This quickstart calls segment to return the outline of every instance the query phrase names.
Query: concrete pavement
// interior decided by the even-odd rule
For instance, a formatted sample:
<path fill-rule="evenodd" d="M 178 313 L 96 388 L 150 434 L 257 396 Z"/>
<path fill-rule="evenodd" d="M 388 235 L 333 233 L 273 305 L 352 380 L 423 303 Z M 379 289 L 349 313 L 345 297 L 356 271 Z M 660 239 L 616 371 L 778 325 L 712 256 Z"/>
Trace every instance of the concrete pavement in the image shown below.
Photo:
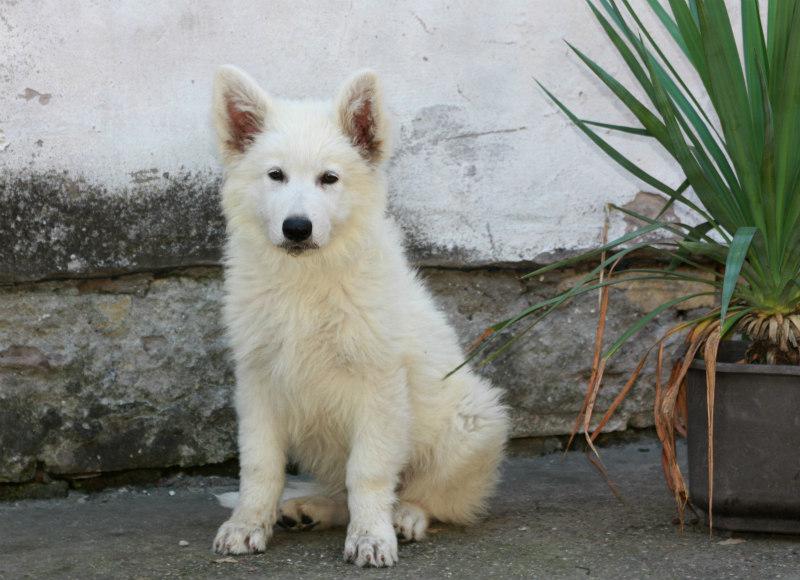
<path fill-rule="evenodd" d="M 222 558 L 209 550 L 217 526 L 226 518 L 227 510 L 218 506 L 212 494 L 235 489 L 235 480 L 211 477 L 176 478 L 169 487 L 125 488 L 87 495 L 72 492 L 68 498 L 0 504 L 0 578 L 353 578 L 721 578 L 800 578 L 800 537 L 718 533 L 712 538 L 700 525 L 688 526 L 681 534 L 671 522 L 675 511 L 661 479 L 658 448 L 653 442 L 637 442 L 601 450 L 603 458 L 625 501 L 616 500 L 581 452 L 510 458 L 504 468 L 504 479 L 489 516 L 480 526 L 470 529 L 435 524 L 425 542 L 400 546 L 400 564 L 394 569 L 360 570 L 342 561 L 343 530 L 294 534 L 277 530 L 265 555 Z"/>

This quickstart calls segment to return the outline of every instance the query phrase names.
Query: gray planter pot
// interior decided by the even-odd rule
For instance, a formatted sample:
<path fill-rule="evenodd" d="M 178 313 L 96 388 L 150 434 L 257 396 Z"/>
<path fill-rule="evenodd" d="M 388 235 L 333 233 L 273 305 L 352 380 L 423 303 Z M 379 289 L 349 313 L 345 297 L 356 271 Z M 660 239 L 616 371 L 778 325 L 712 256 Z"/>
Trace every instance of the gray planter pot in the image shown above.
<path fill-rule="evenodd" d="M 771 365 L 733 364 L 742 357 L 747 344 L 739 342 L 723 342 L 718 356 L 714 420 L 714 469 L 713 524 L 715 528 L 733 530 L 800 534 L 800 367 Z M 692 363 L 687 380 L 689 484 L 690 496 L 694 505 L 705 512 L 708 504 L 707 481 L 707 419 L 705 369 L 705 361 L 697 360 Z"/>

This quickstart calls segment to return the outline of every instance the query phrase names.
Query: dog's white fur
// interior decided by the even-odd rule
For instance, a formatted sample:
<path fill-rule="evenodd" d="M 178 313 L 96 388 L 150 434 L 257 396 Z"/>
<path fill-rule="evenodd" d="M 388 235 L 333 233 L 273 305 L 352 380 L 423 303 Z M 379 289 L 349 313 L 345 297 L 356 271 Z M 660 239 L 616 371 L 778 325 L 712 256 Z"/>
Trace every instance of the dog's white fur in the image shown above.
<path fill-rule="evenodd" d="M 241 473 L 240 496 L 230 519 L 221 526 L 214 542 L 216 552 L 237 554 L 263 551 L 277 519 L 320 528 L 349 522 L 344 557 L 358 565 L 391 566 L 397 561 L 397 533 L 408 540 L 421 538 L 430 519 L 467 524 L 479 517 L 495 484 L 508 430 L 508 419 L 498 391 L 465 367 L 445 380 L 444 376 L 464 359 L 455 334 L 403 256 L 400 231 L 386 214 L 386 188 L 382 166 L 389 153 L 389 132 L 379 81 L 373 72 L 361 71 L 345 83 L 334 103 L 280 100 L 268 96 L 247 74 L 226 65 L 215 78 L 214 117 L 226 173 L 222 196 L 227 225 L 225 318 L 236 366 Z M 321 496 L 292 499 L 278 507 L 284 485 L 284 466 L 290 456 L 326 490 Z M 287 247 L 281 225 L 288 216 L 307 216 L 313 224 L 312 236 L 305 247 Z M 340 177 L 334 184 L 322 184 L 319 177 L 328 170 Z M 275 181 L 267 173 L 279 167 L 285 181 Z"/>

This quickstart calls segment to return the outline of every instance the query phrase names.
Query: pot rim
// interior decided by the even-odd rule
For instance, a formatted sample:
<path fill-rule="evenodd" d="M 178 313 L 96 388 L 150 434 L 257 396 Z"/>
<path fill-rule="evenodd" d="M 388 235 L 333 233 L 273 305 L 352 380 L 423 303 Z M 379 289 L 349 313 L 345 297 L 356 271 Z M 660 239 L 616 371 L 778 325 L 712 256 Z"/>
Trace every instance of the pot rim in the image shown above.
<path fill-rule="evenodd" d="M 800 365 L 774 365 L 728 362 L 724 361 L 739 360 L 744 354 L 745 350 L 749 343 L 746 340 L 725 340 L 720 343 L 716 367 L 718 373 L 732 373 L 768 376 L 800 376 Z M 705 361 L 698 354 L 690 365 L 690 369 L 706 371 Z"/>
<path fill-rule="evenodd" d="M 762 364 L 734 363 L 716 362 L 716 373 L 729 373 L 752 374 L 778 376 L 800 376 L 800 365 L 770 365 Z M 706 371 L 706 366 L 705 361 L 701 359 L 696 359 L 690 364 L 690 369 Z"/>

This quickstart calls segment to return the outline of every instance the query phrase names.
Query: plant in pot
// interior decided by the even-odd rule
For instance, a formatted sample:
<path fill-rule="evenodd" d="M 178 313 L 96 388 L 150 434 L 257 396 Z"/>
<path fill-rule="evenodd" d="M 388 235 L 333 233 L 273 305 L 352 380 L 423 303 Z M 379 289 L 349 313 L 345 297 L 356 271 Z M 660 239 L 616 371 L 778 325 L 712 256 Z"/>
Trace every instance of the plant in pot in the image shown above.
<path fill-rule="evenodd" d="M 592 373 L 573 435 L 581 428 L 590 446 L 635 383 L 649 356 L 655 356 L 655 425 L 662 444 L 665 478 L 676 500 L 681 522 L 688 501 L 705 511 L 709 527 L 800 533 L 800 276 L 800 1 L 770 0 L 763 16 L 757 0 L 742 0 L 740 26 L 734 25 L 723 0 L 647 0 L 650 8 L 674 42 L 681 62 L 672 61 L 642 22 L 641 13 L 626 0 L 588 0 L 589 7 L 637 83 L 636 91 L 629 89 L 583 52 L 570 45 L 578 57 L 639 123 L 633 127 L 581 119 L 542 85 L 543 90 L 586 136 L 623 168 L 667 197 L 663 210 L 655 219 L 624 208 L 615 208 L 641 221 L 641 228 L 584 253 L 531 272 L 529 277 L 599 256 L 601 262 L 573 287 L 489 328 L 470 355 L 489 362 L 562 304 L 585 293 L 600 292 L 600 308 Z M 593 411 L 606 364 L 639 330 L 663 312 L 704 293 L 716 296 L 718 306 L 668 330 L 645 354 L 616 398 L 593 429 Z M 605 348 L 603 339 L 610 288 L 646 280 L 701 283 L 708 290 L 674 298 L 644 315 Z M 644 136 L 655 140 L 681 168 L 686 180 L 675 186 L 664 183 L 616 149 L 600 134 L 599 129 Z M 690 486 L 688 490 L 676 457 L 675 435 L 688 432 Z M 645 250 L 664 257 L 663 268 L 626 266 L 626 256 Z M 696 217 L 688 224 L 665 221 L 665 211 L 675 203 L 683 206 Z M 665 373 L 665 347 L 678 342 L 670 373 Z M 660 230 L 670 235 L 654 242 L 649 234 Z M 699 80 L 690 82 L 678 70 L 689 70 Z M 742 49 L 737 47 L 735 27 L 739 29 Z M 740 335 L 745 342 L 730 341 Z"/>

